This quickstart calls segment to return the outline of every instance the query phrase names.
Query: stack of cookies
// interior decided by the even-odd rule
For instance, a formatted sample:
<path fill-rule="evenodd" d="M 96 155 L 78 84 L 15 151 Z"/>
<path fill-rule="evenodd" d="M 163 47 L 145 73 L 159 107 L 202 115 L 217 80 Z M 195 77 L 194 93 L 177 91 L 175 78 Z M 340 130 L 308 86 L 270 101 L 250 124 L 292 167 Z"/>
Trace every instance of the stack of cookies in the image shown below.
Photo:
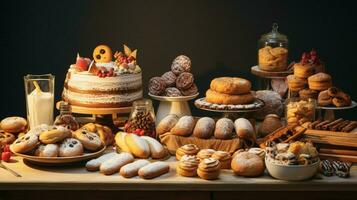
<path fill-rule="evenodd" d="M 249 104 L 254 102 L 255 98 L 251 92 L 251 85 L 250 81 L 242 78 L 234 77 L 219 77 L 221 78 L 216 78 L 211 81 L 210 87 L 207 91 L 205 100 L 210 103 L 229 105 L 232 104 L 232 105 Z"/>
<path fill-rule="evenodd" d="M 4 119 L 0 122 L 0 147 L 3 146 L 7 145 L 5 144 L 10 144 L 14 142 L 16 138 L 16 136 L 22 136 L 27 129 L 28 122 L 27 124 L 27 120 L 21 117 L 15 117 L 17 116 L 14 117 L 8 117 Z"/>
<path fill-rule="evenodd" d="M 194 76 L 190 73 L 191 69 L 191 62 L 190 58 L 184 55 L 179 55 L 181 56 L 176 57 L 173 62 L 171 66 L 171 71 L 166 72 L 160 77 L 154 77 L 150 79 L 149 84 L 149 90 L 150 94 L 154 95 L 163 96 L 173 97 L 188 96 L 193 95 L 199 93 L 196 85 L 194 82 Z"/>

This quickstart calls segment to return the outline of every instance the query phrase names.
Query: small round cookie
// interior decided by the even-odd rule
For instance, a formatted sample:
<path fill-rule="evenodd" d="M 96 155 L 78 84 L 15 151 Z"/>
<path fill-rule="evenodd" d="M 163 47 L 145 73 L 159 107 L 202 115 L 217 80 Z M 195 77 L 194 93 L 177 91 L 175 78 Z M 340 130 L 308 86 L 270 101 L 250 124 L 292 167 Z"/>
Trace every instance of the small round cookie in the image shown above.
<path fill-rule="evenodd" d="M 34 149 L 37 145 L 38 141 L 39 143 L 38 136 L 34 134 L 27 134 L 23 136 L 16 139 L 10 147 L 13 152 L 20 153 L 25 153 L 29 151 Z"/>
<path fill-rule="evenodd" d="M 293 75 L 288 75 L 287 78 L 288 86 L 291 91 L 296 91 L 296 92 L 306 88 L 307 84 L 307 80 L 305 79 L 300 78 Z"/>
<path fill-rule="evenodd" d="M 178 75 L 184 72 L 190 72 L 191 68 L 191 62 L 190 58 L 184 55 L 179 55 L 181 56 L 176 57 L 172 63 L 171 67 L 171 71 L 176 75 Z"/>
<path fill-rule="evenodd" d="M 230 104 L 237 105 L 244 104 L 248 104 L 254 102 L 255 98 L 251 92 L 245 94 L 235 95 L 231 95 L 227 94 L 219 93 L 213 90 L 209 89 L 208 89 L 206 93 L 205 101 L 212 103 L 228 105 Z"/>
<path fill-rule="evenodd" d="M 332 81 L 331 76 L 325 73 L 321 72 L 319 73 L 318 73 L 309 77 L 308 80 L 308 84 L 310 89 L 320 91 L 326 90 L 331 87 L 332 87 Z"/>
<path fill-rule="evenodd" d="M 83 129 L 79 129 L 73 133 L 73 137 L 80 141 L 83 145 L 85 149 L 92 151 L 95 151 L 99 149 L 103 146 L 103 144 L 99 136 L 96 134 L 87 130 Z"/>
<path fill-rule="evenodd" d="M 47 144 L 53 144 L 61 141 L 66 138 L 71 136 L 72 134 L 70 130 L 64 127 L 60 126 L 52 126 L 50 130 L 45 131 L 41 133 L 40 134 L 39 139 L 42 143 Z"/>
<path fill-rule="evenodd" d="M 203 159 L 207 158 L 211 158 L 211 157 L 216 151 L 213 149 L 201 149 L 197 154 L 197 158 L 202 161 Z"/>
<path fill-rule="evenodd" d="M 302 98 L 304 98 L 309 99 L 307 98 L 317 99 L 318 97 L 319 92 L 314 90 L 308 89 L 304 89 L 299 91 L 299 96 Z"/>
<path fill-rule="evenodd" d="M 176 159 L 179 160 L 183 157 L 181 156 L 188 155 L 195 155 L 201 150 L 194 144 L 187 144 L 182 146 L 176 150 Z"/>
<path fill-rule="evenodd" d="M 232 120 L 228 118 L 222 118 L 217 121 L 215 126 L 214 137 L 218 139 L 228 139 L 232 138 L 233 128 L 234 130 L 234 124 Z"/>
<path fill-rule="evenodd" d="M 176 83 L 177 76 L 171 71 L 167 71 L 169 72 L 165 72 L 161 77 L 165 82 L 166 86 L 170 87 L 174 87 Z"/>
<path fill-rule="evenodd" d="M 56 144 L 40 144 L 35 151 L 34 155 L 41 157 L 57 157 L 59 153 L 59 146 Z"/>
<path fill-rule="evenodd" d="M 170 132 L 171 129 L 175 126 L 179 119 L 179 117 L 177 115 L 173 114 L 169 114 L 158 123 L 156 127 L 156 133 L 159 135 L 161 135 L 165 133 Z"/>
<path fill-rule="evenodd" d="M 195 127 L 193 131 L 193 135 L 196 137 L 200 138 L 205 139 L 209 138 L 213 136 L 215 126 L 215 122 L 212 118 L 208 117 L 201 117 L 196 123 Z"/>
<path fill-rule="evenodd" d="M 18 133 L 25 130 L 27 126 L 27 120 L 21 117 L 8 117 L 4 119 L 0 122 L 0 128 L 6 132 L 11 133 Z"/>
<path fill-rule="evenodd" d="M 100 138 L 103 144 L 107 145 L 111 145 L 114 141 L 114 137 L 112 132 L 110 128 L 109 127 L 98 124 L 91 123 L 87 123 L 80 129 L 85 129 L 89 131 L 90 132 L 96 133 Z"/>
<path fill-rule="evenodd" d="M 2 130 L 0 130 L 0 146 L 13 143 L 16 139 L 16 138 L 13 134 L 5 132 Z"/>
<path fill-rule="evenodd" d="M 170 131 L 172 134 L 180 136 L 187 136 L 191 135 L 195 125 L 195 121 L 193 117 L 191 116 L 182 116 L 175 125 Z"/>
<path fill-rule="evenodd" d="M 78 140 L 74 138 L 68 138 L 64 139 L 60 146 L 59 150 L 59 154 L 57 154 L 61 157 L 64 157 L 79 156 L 83 154 L 83 147 L 82 143 Z"/>
<path fill-rule="evenodd" d="M 96 47 L 93 52 L 93 59 L 98 63 L 107 63 L 112 61 L 112 50 L 106 45 L 100 45 Z"/>
<path fill-rule="evenodd" d="M 192 86 L 194 82 L 194 76 L 190 73 L 188 72 L 184 72 L 182 73 L 177 77 L 176 82 L 176 87 L 183 90 L 190 88 Z"/>
<path fill-rule="evenodd" d="M 198 89 L 196 85 L 196 84 L 193 83 L 191 87 L 187 89 L 182 89 L 180 90 L 182 94 L 182 95 L 186 96 L 190 96 L 198 93 Z"/>
<path fill-rule="evenodd" d="M 307 79 L 307 78 L 315 73 L 315 67 L 309 64 L 304 65 L 300 63 L 295 63 L 293 67 L 294 69 L 294 75 L 299 78 L 302 78 Z"/>
<path fill-rule="evenodd" d="M 166 84 L 163 78 L 159 77 L 154 77 L 150 79 L 148 87 L 150 93 L 154 95 L 163 95 L 165 93 L 166 85 Z"/>
<path fill-rule="evenodd" d="M 182 96 L 182 95 L 179 89 L 178 89 L 174 87 L 169 87 L 165 89 L 165 96 L 172 97 L 178 97 Z"/>
<path fill-rule="evenodd" d="M 220 77 L 212 80 L 210 85 L 210 89 L 217 92 L 225 94 L 230 94 L 234 95 L 250 93 L 251 87 L 251 82 L 245 79 L 236 77 Z"/>

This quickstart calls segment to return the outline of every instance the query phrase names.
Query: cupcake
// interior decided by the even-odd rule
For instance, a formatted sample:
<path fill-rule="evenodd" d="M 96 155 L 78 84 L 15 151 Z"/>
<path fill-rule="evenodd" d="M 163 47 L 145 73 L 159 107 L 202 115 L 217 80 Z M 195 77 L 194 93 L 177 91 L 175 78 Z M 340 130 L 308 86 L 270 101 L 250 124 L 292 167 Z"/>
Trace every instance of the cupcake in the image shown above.
<path fill-rule="evenodd" d="M 192 177 L 197 176 L 197 170 L 199 163 L 199 159 L 194 155 L 183 155 L 180 160 L 178 164 L 176 169 L 178 174 L 182 176 L 188 177 Z"/>

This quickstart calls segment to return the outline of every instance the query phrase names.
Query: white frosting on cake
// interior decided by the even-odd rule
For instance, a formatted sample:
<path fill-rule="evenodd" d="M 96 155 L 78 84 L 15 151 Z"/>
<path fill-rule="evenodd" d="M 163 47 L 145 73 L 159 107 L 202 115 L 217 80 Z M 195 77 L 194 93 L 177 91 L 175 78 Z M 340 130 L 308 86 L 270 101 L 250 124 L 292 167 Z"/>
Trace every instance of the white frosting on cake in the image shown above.
<path fill-rule="evenodd" d="M 93 75 L 86 72 L 74 73 L 72 71 L 70 78 L 67 83 L 69 88 L 77 89 L 83 91 L 115 91 L 119 90 L 121 91 L 137 89 L 141 88 L 142 84 L 142 73 L 127 74 L 123 74 L 112 77 L 108 77 L 102 78 Z"/>
<path fill-rule="evenodd" d="M 131 102 L 138 99 L 142 98 L 143 94 L 142 90 L 135 91 L 135 92 L 119 94 L 96 94 L 82 93 L 78 93 L 70 91 L 65 88 L 64 87 L 63 94 L 65 99 L 71 101 L 79 102 L 88 104 L 95 103 L 116 103 Z"/>

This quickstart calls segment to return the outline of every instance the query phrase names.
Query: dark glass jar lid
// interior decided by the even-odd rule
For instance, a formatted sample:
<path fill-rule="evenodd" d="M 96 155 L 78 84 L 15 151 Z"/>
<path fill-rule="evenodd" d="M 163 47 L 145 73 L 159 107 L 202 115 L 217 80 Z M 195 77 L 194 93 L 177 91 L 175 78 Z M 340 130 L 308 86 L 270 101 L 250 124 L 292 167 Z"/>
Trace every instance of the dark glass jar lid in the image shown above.
<path fill-rule="evenodd" d="M 273 23 L 272 30 L 272 31 L 268 33 L 261 36 L 261 40 L 263 41 L 267 41 L 274 42 L 272 41 L 281 42 L 288 42 L 288 40 L 287 36 L 278 32 L 278 25 L 277 23 Z"/>

